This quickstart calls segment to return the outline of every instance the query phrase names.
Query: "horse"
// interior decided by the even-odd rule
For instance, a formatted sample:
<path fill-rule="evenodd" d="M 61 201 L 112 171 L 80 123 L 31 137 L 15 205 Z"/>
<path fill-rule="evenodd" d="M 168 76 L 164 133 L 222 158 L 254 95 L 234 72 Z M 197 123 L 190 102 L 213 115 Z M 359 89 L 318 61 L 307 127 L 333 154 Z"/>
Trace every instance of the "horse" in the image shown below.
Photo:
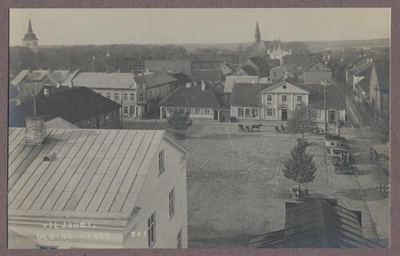
<path fill-rule="evenodd" d="M 251 130 L 256 129 L 258 129 L 258 132 L 260 132 L 260 127 L 264 126 L 261 124 L 254 124 L 256 125 L 251 125 Z"/>

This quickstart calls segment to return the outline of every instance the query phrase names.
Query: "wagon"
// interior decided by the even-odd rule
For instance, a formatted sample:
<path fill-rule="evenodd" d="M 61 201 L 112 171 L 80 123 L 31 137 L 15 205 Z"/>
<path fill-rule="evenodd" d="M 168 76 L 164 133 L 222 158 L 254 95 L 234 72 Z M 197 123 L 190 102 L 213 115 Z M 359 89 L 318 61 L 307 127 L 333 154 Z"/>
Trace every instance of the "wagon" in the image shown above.
<path fill-rule="evenodd" d="M 359 171 L 357 167 L 356 166 L 352 166 L 348 165 L 349 166 L 336 166 L 335 169 L 335 173 L 338 174 L 346 174 L 353 175 L 357 176 L 359 173 Z"/>

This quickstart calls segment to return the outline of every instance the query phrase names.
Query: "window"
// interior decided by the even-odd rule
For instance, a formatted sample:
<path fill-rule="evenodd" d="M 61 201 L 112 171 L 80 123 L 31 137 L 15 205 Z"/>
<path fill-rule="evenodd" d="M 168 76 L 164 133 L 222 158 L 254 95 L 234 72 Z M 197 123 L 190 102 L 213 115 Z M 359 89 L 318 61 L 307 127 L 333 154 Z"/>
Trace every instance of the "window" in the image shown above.
<path fill-rule="evenodd" d="M 143 101 L 144 99 L 143 98 L 143 94 L 140 94 L 139 97 L 139 101 Z"/>
<path fill-rule="evenodd" d="M 170 191 L 169 196 L 169 217 L 172 218 L 175 212 L 175 197 L 174 188 Z"/>
<path fill-rule="evenodd" d="M 242 108 L 238 108 L 238 117 L 243 117 L 244 115 L 244 109 Z"/>
<path fill-rule="evenodd" d="M 128 114 L 128 107 L 124 107 L 124 114 Z"/>
<path fill-rule="evenodd" d="M 287 95 L 282 95 L 282 102 L 286 102 L 287 100 Z"/>
<path fill-rule="evenodd" d="M 267 95 L 267 101 L 272 101 L 272 95 Z"/>
<path fill-rule="evenodd" d="M 110 99 L 110 93 L 107 93 L 107 98 Z"/>
<path fill-rule="evenodd" d="M 258 117 L 258 109 L 252 109 L 252 117 Z"/>
<path fill-rule="evenodd" d="M 205 109 L 205 114 L 207 115 L 211 114 L 210 113 L 209 109 Z"/>
<path fill-rule="evenodd" d="M 119 100 L 119 93 L 115 93 L 114 95 L 114 99 L 117 100 Z"/>
<path fill-rule="evenodd" d="M 277 74 L 275 70 L 273 73 L 274 78 L 275 77 L 276 77 Z"/>
<path fill-rule="evenodd" d="M 185 111 L 190 114 L 191 114 L 191 108 L 189 108 Z"/>
<path fill-rule="evenodd" d="M 302 96 L 300 95 L 297 96 L 297 101 L 301 102 L 302 100 Z"/>
<path fill-rule="evenodd" d="M 268 109 L 267 112 L 267 116 L 272 116 L 272 109 Z"/>
<path fill-rule="evenodd" d="M 177 237 L 177 247 L 178 249 L 182 248 L 182 229 L 181 229 L 178 234 Z"/>
<path fill-rule="evenodd" d="M 154 212 L 150 217 L 148 220 L 148 228 L 147 232 L 148 242 L 148 246 L 149 248 L 154 245 L 154 244 L 156 240 L 156 233 L 155 235 L 156 227 L 156 213 Z"/>
<path fill-rule="evenodd" d="M 195 114 L 200 114 L 200 109 L 195 109 Z"/>
<path fill-rule="evenodd" d="M 150 90 L 149 93 L 149 98 L 152 98 L 152 90 Z"/>
<path fill-rule="evenodd" d="M 135 114 L 135 106 L 130 106 L 130 114 L 133 115 Z"/>
<path fill-rule="evenodd" d="M 134 101 L 134 93 L 131 93 L 130 96 L 130 100 L 133 101 Z"/>
<path fill-rule="evenodd" d="M 159 153 L 159 173 L 161 174 L 164 170 L 165 169 L 164 162 L 164 150 L 161 150 Z"/>
<path fill-rule="evenodd" d="M 49 85 L 50 83 L 50 81 L 48 79 L 45 81 L 46 85 Z"/>
<path fill-rule="evenodd" d="M 124 92 L 123 96 L 123 100 L 127 100 L 128 97 L 126 92 L 125 94 Z"/>
<path fill-rule="evenodd" d="M 251 117 L 251 114 L 250 109 L 245 109 L 245 117 L 247 118 Z"/>

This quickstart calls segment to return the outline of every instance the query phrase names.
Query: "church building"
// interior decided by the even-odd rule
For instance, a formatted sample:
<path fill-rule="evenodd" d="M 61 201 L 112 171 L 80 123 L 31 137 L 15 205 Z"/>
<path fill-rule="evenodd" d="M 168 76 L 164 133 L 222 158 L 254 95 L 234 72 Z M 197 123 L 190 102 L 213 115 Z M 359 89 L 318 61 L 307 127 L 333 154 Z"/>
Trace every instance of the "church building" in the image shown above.
<path fill-rule="evenodd" d="M 35 34 L 34 35 L 32 28 L 31 21 L 29 18 L 28 30 L 23 39 L 23 46 L 29 47 L 33 52 L 38 52 L 38 39 Z"/>

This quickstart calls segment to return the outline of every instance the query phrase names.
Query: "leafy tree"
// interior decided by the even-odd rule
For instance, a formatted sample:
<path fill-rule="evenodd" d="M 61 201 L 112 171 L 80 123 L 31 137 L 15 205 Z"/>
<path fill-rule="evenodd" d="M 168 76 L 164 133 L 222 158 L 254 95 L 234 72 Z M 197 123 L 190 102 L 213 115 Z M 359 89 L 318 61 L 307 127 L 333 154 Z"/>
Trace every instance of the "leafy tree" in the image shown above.
<path fill-rule="evenodd" d="M 304 103 L 301 103 L 296 107 L 288 121 L 288 128 L 290 132 L 295 133 L 301 133 L 302 137 L 302 140 L 304 140 L 304 134 L 305 132 L 309 132 L 316 128 L 315 114 L 313 112 L 311 108 Z"/>
<path fill-rule="evenodd" d="M 185 132 L 192 124 L 193 123 L 189 116 L 189 113 L 182 110 L 178 110 L 177 112 L 176 110 L 172 112 L 168 118 L 167 116 L 168 127 L 173 129 L 177 131 L 174 135 L 175 137 L 180 139 L 184 138 L 185 134 Z"/>
<path fill-rule="evenodd" d="M 291 156 L 284 161 L 284 165 L 283 172 L 285 177 L 289 179 L 294 180 L 299 185 L 299 189 L 301 189 L 301 184 L 310 182 L 314 181 L 315 177 L 315 173 L 317 169 L 313 160 L 313 156 L 309 155 L 305 152 L 307 145 L 307 143 L 300 139 L 295 147 L 291 152 Z"/>

